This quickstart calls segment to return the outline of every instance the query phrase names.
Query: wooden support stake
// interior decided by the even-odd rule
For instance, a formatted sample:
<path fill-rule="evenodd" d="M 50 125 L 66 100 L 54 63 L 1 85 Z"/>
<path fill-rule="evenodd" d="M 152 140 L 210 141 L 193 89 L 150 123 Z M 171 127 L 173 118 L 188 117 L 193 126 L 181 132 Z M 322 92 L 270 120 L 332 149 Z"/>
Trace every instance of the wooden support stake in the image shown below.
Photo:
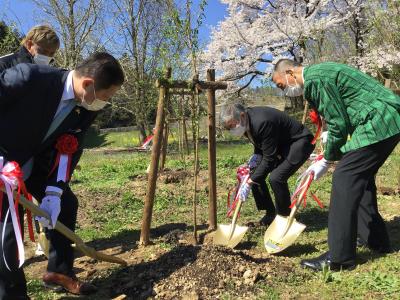
<path fill-rule="evenodd" d="M 304 125 L 306 121 L 308 109 L 309 108 L 309 104 L 308 101 L 305 101 L 304 110 L 303 112 L 302 123 Z"/>
<path fill-rule="evenodd" d="M 160 171 L 163 171 L 165 166 L 166 159 L 168 147 L 169 129 L 169 125 L 170 121 L 169 119 L 171 110 L 172 111 L 170 99 L 170 92 L 168 89 L 168 92 L 165 97 L 165 111 L 166 109 L 165 115 L 165 119 L 164 117 L 165 123 L 163 135 L 162 150 L 160 166 Z"/>
<path fill-rule="evenodd" d="M 148 176 L 148 180 L 147 189 L 143 213 L 141 230 L 140 243 L 142 245 L 148 245 L 150 241 L 150 230 L 153 207 L 155 195 L 157 177 L 158 173 L 158 166 L 159 162 L 162 138 L 164 121 L 165 117 L 165 102 L 168 95 L 168 88 L 161 86 L 159 89 L 159 98 L 157 111 L 156 124 L 156 128 L 154 136 L 153 143 L 151 158 L 150 170 Z M 165 73 L 165 78 L 168 80 L 171 76 L 171 68 L 168 68 Z"/>
<path fill-rule="evenodd" d="M 169 124 L 170 123 L 166 122 L 165 123 L 163 134 L 162 151 L 162 152 L 160 164 L 160 171 L 163 171 L 165 166 L 167 152 L 168 146 L 169 128 Z"/>
<path fill-rule="evenodd" d="M 215 230 L 217 226 L 217 205 L 216 182 L 216 135 L 215 112 L 215 89 L 207 89 L 208 109 L 208 159 L 209 187 L 209 227 L 211 230 Z M 207 82 L 215 82 L 215 70 L 209 69 L 207 72 Z"/>
<path fill-rule="evenodd" d="M 198 89 L 198 91 L 210 89 L 218 90 L 219 89 L 227 89 L 227 84 L 226 82 L 216 81 L 211 82 L 209 81 L 203 82 L 205 81 L 196 81 L 194 80 L 190 81 L 174 80 L 172 81 L 164 79 L 158 79 L 156 82 L 156 86 L 158 89 L 161 85 L 162 86 L 170 88 L 189 89 L 194 89 L 194 88 Z"/>
<path fill-rule="evenodd" d="M 197 218 L 198 186 L 198 178 L 200 165 L 199 164 L 199 115 L 200 109 L 199 96 L 198 92 L 197 94 L 192 96 L 192 119 L 193 133 L 194 155 L 194 184 L 193 203 L 192 201 L 193 207 L 193 232 L 194 244 L 197 245 L 198 243 L 197 222 Z M 194 75 L 198 78 L 198 74 Z"/>
<path fill-rule="evenodd" d="M 173 90 L 168 94 L 173 95 L 184 95 L 189 96 L 193 95 L 193 91 L 191 90 Z"/>

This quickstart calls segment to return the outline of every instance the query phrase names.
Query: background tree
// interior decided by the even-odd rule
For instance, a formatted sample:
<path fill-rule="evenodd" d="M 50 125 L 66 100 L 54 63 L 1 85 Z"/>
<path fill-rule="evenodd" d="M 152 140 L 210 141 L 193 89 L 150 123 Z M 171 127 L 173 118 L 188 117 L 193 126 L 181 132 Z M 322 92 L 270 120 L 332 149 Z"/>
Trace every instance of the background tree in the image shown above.
<path fill-rule="evenodd" d="M 240 90 L 247 87 L 258 77 L 269 74 L 272 61 L 282 56 L 291 57 L 300 62 L 306 59 L 307 49 L 311 42 L 321 38 L 321 34 L 327 30 L 340 26 L 345 21 L 352 16 L 360 1 L 354 0 L 348 0 L 347 11 L 343 16 L 334 4 L 341 5 L 339 1 L 319 0 L 312 1 L 306 0 L 289 1 L 283 0 L 270 1 L 250 0 L 243 1 L 233 0 L 220 0 L 228 6 L 229 16 L 219 23 L 212 33 L 212 38 L 202 58 L 210 66 L 220 70 L 220 79 L 236 82 L 239 86 L 232 85 L 230 89 Z"/>
<path fill-rule="evenodd" d="M 159 74 L 161 61 L 160 52 L 161 46 L 164 40 L 163 29 L 165 22 L 166 10 L 166 6 L 163 1 L 149 0 L 113 0 L 109 10 L 112 12 L 112 30 L 108 33 L 113 36 L 113 43 L 116 47 L 118 52 L 123 53 L 121 62 L 123 66 L 127 79 L 121 94 L 125 101 L 113 104 L 118 108 L 131 112 L 135 120 L 140 132 L 140 140 L 143 141 L 146 136 L 146 130 L 149 126 L 148 122 L 151 116 L 153 116 L 157 98 L 154 83 Z"/>
<path fill-rule="evenodd" d="M 369 2 L 368 13 L 366 20 L 369 30 L 367 37 L 365 39 L 365 46 L 364 55 L 358 59 L 360 69 L 377 77 L 380 72 L 381 77 L 391 78 L 398 81 L 400 80 L 400 72 L 399 68 L 400 64 L 400 2 L 397 0 L 386 0 L 384 1 L 373 1 Z"/>
<path fill-rule="evenodd" d="M 58 64 L 63 67 L 73 69 L 86 53 L 98 48 L 100 41 L 105 44 L 105 41 L 100 39 L 102 31 L 101 23 L 103 8 L 103 0 L 32 0 L 43 13 L 43 17 L 44 21 L 51 24 L 60 36 L 62 46 L 56 58 Z"/>
<path fill-rule="evenodd" d="M 4 21 L 0 21 L 0 56 L 6 55 L 13 52 L 19 48 L 20 42 L 22 38 L 21 34 L 15 29 L 15 26 L 11 25 L 7 25 Z"/>

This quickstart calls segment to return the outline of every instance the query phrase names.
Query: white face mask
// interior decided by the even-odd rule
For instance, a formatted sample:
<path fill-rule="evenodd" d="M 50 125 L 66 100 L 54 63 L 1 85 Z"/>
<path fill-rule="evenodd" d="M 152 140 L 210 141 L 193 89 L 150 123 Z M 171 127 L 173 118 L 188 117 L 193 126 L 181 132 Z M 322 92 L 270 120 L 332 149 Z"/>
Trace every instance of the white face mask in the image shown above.
<path fill-rule="evenodd" d="M 90 111 L 97 111 L 103 109 L 108 103 L 108 102 L 97 99 L 96 99 L 90 104 L 86 103 L 88 102 L 82 101 L 81 106 L 86 109 Z"/>
<path fill-rule="evenodd" d="M 286 79 L 287 85 L 284 91 L 285 96 L 290 97 L 297 97 L 303 95 L 303 87 L 301 87 L 301 85 L 297 83 L 297 81 L 295 78 L 295 85 L 291 86 L 288 82 L 288 76 L 286 73 Z"/>
<path fill-rule="evenodd" d="M 97 111 L 103 109 L 108 103 L 108 102 L 98 99 L 97 100 L 96 93 L 94 87 L 93 88 L 95 99 L 91 104 L 89 104 L 85 101 L 85 97 L 83 95 L 82 98 L 83 98 L 81 103 L 80 104 L 82 107 L 90 111 Z"/>
<path fill-rule="evenodd" d="M 51 60 L 52 60 L 52 57 L 49 57 L 45 55 L 40 54 L 36 54 L 33 58 L 33 59 L 35 63 L 35 64 L 42 65 L 49 65 Z"/>
<path fill-rule="evenodd" d="M 237 124 L 235 128 L 232 128 L 231 127 L 230 132 L 232 135 L 240 137 L 243 136 L 246 131 L 246 127 L 242 125 L 240 124 L 241 123 Z"/>

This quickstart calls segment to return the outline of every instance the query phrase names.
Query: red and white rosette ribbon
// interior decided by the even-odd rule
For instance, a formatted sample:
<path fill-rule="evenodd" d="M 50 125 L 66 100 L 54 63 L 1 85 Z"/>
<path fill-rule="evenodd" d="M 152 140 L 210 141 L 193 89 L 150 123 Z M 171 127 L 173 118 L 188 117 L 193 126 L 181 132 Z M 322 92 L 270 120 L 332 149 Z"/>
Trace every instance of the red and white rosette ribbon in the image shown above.
<path fill-rule="evenodd" d="M 22 192 L 28 200 L 29 197 L 23 179 L 23 174 L 19 166 L 16 162 L 7 162 L 4 166 L 4 161 L 3 157 L 0 157 L 0 186 L 4 185 L 9 204 L 9 208 L 7 211 L 3 224 L 2 233 L 1 232 L 2 244 L 4 245 L 5 230 L 8 218 L 11 214 L 13 228 L 16 239 L 18 252 L 19 265 L 18 268 L 22 266 L 25 260 L 25 255 L 23 242 L 22 231 L 20 226 L 18 210 L 19 196 Z M 7 269 L 10 270 L 6 260 L 4 250 L 2 254 Z M 2 207 L 3 193 L 0 191 L 0 207 Z M 33 230 L 30 224 L 29 235 L 30 233 L 31 240 L 33 237 Z M 28 213 L 28 223 L 32 224 L 30 212 Z M 17 190 L 17 195 L 14 203 L 14 191 Z"/>
<path fill-rule="evenodd" d="M 231 217 L 236 207 L 237 203 L 239 200 L 239 192 L 242 185 L 246 184 L 250 176 L 250 170 L 248 166 L 239 166 L 237 170 L 237 178 L 238 182 L 235 188 L 234 187 L 235 191 L 234 196 L 232 203 L 230 203 L 232 189 L 229 191 L 227 204 L 228 208 L 227 217 Z"/>
<path fill-rule="evenodd" d="M 70 134 L 64 134 L 58 138 L 57 142 L 55 147 L 58 151 L 54 166 L 48 175 L 50 176 L 58 166 L 57 178 L 57 182 L 59 181 L 68 182 L 70 179 L 72 156 L 78 149 L 78 141 L 76 137 Z"/>
<path fill-rule="evenodd" d="M 322 121 L 320 116 L 316 110 L 314 109 L 312 109 L 309 114 L 309 119 L 310 117 L 311 122 L 317 126 L 317 130 L 311 143 L 314 145 L 316 142 L 321 133 L 322 127 Z"/>

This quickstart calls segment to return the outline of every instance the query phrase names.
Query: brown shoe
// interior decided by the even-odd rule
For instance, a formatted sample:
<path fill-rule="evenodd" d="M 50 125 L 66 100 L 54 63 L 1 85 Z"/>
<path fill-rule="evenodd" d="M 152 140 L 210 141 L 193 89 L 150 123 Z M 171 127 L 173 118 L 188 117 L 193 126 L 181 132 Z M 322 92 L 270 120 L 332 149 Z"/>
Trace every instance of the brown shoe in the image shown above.
<path fill-rule="evenodd" d="M 87 283 L 82 282 L 78 280 L 74 275 L 74 277 L 70 277 L 66 275 L 58 273 L 52 272 L 46 272 L 42 278 L 44 283 L 45 287 L 51 289 L 55 291 L 60 291 L 65 290 L 73 294 L 80 295 L 86 295 L 97 291 L 97 289 L 94 285 Z"/>

